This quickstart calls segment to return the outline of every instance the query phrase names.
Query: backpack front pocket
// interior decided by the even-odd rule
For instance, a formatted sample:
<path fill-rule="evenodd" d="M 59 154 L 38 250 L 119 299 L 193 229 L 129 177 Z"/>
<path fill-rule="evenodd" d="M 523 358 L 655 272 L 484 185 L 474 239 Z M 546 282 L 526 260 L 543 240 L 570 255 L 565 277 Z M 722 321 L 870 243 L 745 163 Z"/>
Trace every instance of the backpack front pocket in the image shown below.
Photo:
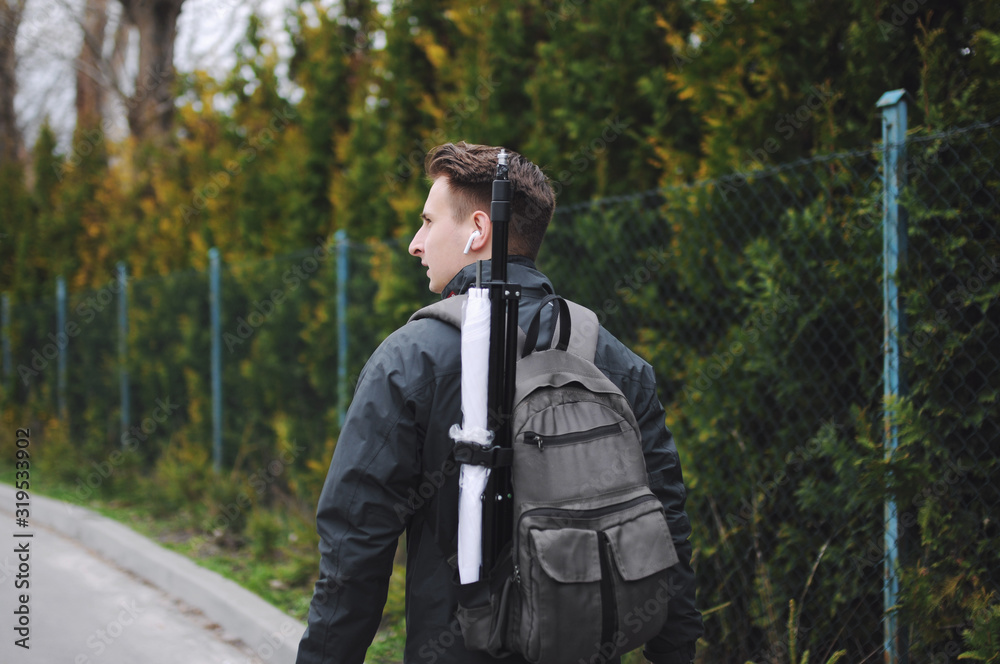
<path fill-rule="evenodd" d="M 527 633 L 522 633 L 527 658 L 533 662 L 576 664 L 581 658 L 588 663 L 600 642 L 602 627 L 602 567 L 599 534 L 593 530 L 560 528 L 551 530 L 529 530 L 530 552 L 527 569 L 521 569 L 521 594 L 523 601 L 522 625 L 528 627 Z"/>
<path fill-rule="evenodd" d="M 520 610 L 512 638 L 529 661 L 550 664 L 602 663 L 644 644 L 661 629 L 665 621 L 667 603 L 673 591 L 668 582 L 669 569 L 678 559 L 661 505 L 648 489 L 620 494 L 615 502 L 576 509 L 541 507 L 523 513 L 518 531 L 520 543 L 516 574 Z"/>
<path fill-rule="evenodd" d="M 667 617 L 668 601 L 677 589 L 670 587 L 668 569 L 679 561 L 662 509 L 655 503 L 655 509 L 606 529 L 602 534 L 606 538 L 613 569 L 616 618 L 619 631 L 632 647 L 637 647 L 659 632 Z"/>

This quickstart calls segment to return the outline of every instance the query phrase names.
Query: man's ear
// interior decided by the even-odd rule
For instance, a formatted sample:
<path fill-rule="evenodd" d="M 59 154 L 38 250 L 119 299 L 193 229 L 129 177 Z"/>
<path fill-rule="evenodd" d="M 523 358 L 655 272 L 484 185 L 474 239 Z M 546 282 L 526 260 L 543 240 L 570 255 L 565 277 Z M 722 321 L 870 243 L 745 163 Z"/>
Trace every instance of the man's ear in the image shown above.
<path fill-rule="evenodd" d="M 473 215 L 474 230 L 479 231 L 479 235 L 472 240 L 470 252 L 473 253 L 480 252 L 484 250 L 491 251 L 492 245 L 492 223 L 488 214 L 478 209 Z"/>

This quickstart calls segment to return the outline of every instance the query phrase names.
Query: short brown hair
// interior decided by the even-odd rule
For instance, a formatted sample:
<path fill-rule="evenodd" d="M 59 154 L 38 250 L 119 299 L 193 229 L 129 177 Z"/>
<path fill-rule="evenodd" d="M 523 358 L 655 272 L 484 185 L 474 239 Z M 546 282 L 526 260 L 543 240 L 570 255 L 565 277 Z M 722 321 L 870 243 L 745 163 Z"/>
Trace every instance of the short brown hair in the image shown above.
<path fill-rule="evenodd" d="M 499 147 L 470 144 L 460 142 L 440 145 L 430 150 L 425 161 L 425 172 L 431 180 L 446 176 L 451 189 L 455 194 L 455 214 L 462 219 L 479 209 L 489 213 L 492 194 L 492 183 L 495 177 Z M 509 177 L 512 182 L 512 203 L 508 249 L 510 253 L 536 258 L 555 207 L 555 194 L 542 170 L 516 152 L 510 152 Z"/>

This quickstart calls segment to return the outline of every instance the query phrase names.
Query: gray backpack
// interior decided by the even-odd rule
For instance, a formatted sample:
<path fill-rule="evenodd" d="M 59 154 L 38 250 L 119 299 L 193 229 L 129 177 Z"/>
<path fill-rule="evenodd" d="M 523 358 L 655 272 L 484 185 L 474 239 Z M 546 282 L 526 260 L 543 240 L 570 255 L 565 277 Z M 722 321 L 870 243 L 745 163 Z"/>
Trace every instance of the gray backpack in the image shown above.
<path fill-rule="evenodd" d="M 519 343 L 514 404 L 512 411 L 514 522 L 510 555 L 501 559 L 489 579 L 458 587 L 459 607 L 457 615 L 467 649 L 486 651 L 497 658 L 516 653 L 533 663 L 570 664 L 605 662 L 645 644 L 660 631 L 667 618 L 667 602 L 672 593 L 666 574 L 678 560 L 660 500 L 650 490 L 642 451 L 640 429 L 624 394 L 593 364 L 600 325 L 594 312 L 554 295 L 548 295 Z M 463 296 L 450 298 L 422 309 L 410 319 L 435 318 L 460 327 Z M 555 307 L 551 349 L 536 350 L 542 312 L 551 301 Z"/>

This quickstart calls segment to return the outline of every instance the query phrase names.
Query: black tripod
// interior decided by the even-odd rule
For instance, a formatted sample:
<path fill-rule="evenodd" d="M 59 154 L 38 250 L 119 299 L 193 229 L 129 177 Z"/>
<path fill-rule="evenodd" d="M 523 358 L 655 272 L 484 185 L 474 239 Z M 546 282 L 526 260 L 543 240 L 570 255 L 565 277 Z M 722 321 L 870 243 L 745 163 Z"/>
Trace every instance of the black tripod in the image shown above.
<path fill-rule="evenodd" d="M 492 235 L 491 279 L 486 285 L 490 288 L 491 316 L 489 367 L 487 400 L 489 427 L 494 433 L 494 446 L 508 449 L 512 447 L 510 420 L 516 380 L 516 357 L 518 310 L 521 286 L 507 282 L 508 240 L 511 212 L 512 184 L 508 176 L 508 153 L 502 148 L 498 156 L 496 176 L 493 182 L 491 209 Z M 511 471 L 509 464 L 492 468 L 484 495 L 482 541 L 482 579 L 489 578 L 511 538 L 513 513 Z"/>

